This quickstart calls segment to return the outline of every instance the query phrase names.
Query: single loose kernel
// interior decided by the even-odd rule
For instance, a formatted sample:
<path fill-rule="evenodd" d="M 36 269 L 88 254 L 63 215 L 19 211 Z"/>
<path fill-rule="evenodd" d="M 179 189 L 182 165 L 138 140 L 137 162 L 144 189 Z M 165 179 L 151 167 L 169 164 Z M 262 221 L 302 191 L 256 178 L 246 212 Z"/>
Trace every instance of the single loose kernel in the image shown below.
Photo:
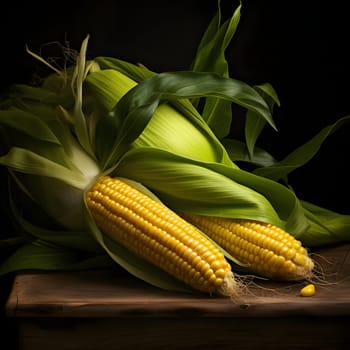
<path fill-rule="evenodd" d="M 310 297 L 314 295 L 315 293 L 315 288 L 314 284 L 309 284 L 307 285 L 300 290 L 300 295 L 304 297 Z"/>

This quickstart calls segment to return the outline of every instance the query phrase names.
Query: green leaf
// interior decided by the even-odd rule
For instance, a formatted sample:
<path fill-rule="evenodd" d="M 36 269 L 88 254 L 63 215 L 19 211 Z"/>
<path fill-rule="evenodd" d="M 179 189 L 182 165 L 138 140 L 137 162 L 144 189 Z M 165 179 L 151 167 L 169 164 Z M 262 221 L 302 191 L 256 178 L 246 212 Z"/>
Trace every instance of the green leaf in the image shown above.
<path fill-rule="evenodd" d="M 240 20 L 241 12 L 240 14 L 241 4 L 237 7 L 232 16 L 222 24 L 221 20 L 220 1 L 218 1 L 218 11 L 210 23 L 202 38 L 198 47 L 197 52 L 191 67 L 192 71 L 207 72 L 214 72 L 225 77 L 228 77 L 228 64 L 225 55 L 225 51 L 230 43 L 237 29 Z"/>
<path fill-rule="evenodd" d="M 180 156 L 167 151 L 153 148 L 139 148 L 126 153 L 115 170 L 115 174 L 138 181 L 149 188 L 153 192 L 167 205 L 176 211 L 187 211 L 200 214 L 229 217 L 238 217 L 272 223 L 278 226 L 284 227 L 297 236 L 306 229 L 308 225 L 298 199 L 293 192 L 286 187 L 276 182 L 224 164 L 200 161 Z"/>
<path fill-rule="evenodd" d="M 218 1 L 218 13 L 212 20 L 203 36 L 198 48 L 195 58 L 191 66 L 191 70 L 199 72 L 212 72 L 224 77 L 229 77 L 229 70 L 227 61 L 225 57 L 225 52 L 235 33 L 240 20 L 241 3 L 237 8 L 231 18 L 227 20 L 222 24 L 221 23 L 220 1 Z M 232 118 L 231 102 L 221 99 L 208 97 L 206 98 L 202 116 L 214 132 L 217 137 L 221 139 L 229 134 Z M 196 106 L 198 100 L 193 102 Z"/>
<path fill-rule="evenodd" d="M 43 87 L 36 87 L 28 85 L 22 84 L 15 84 L 10 87 L 8 94 L 5 96 L 8 98 L 7 103 L 17 105 L 22 102 L 27 101 L 40 103 L 47 104 L 53 106 L 59 105 L 62 100 L 57 94 Z"/>
<path fill-rule="evenodd" d="M 261 167 L 265 167 L 269 166 L 274 165 L 277 161 L 270 153 L 261 148 L 257 147 L 254 148 L 254 153 L 252 158 L 249 154 L 246 143 L 242 142 L 238 140 L 228 138 L 221 141 L 228 153 L 233 162 L 237 163 L 240 162 L 249 163 Z"/>
<path fill-rule="evenodd" d="M 0 158 L 0 164 L 6 166 L 11 169 L 21 173 L 44 176 L 57 179 L 76 188 L 83 188 L 86 186 L 88 179 L 82 174 L 65 167 L 49 159 L 39 155 L 26 149 L 13 147 L 8 153 Z"/>
<path fill-rule="evenodd" d="M 228 101 L 216 98 L 212 98 L 208 97 L 206 100 L 204 108 L 202 113 L 203 117 L 207 122 L 209 126 L 213 131 L 218 139 L 221 139 L 225 137 L 230 133 L 232 120 L 232 109 L 231 107 L 232 103 Z"/>
<path fill-rule="evenodd" d="M 124 74 L 137 82 L 140 82 L 157 74 L 154 72 L 141 65 L 136 65 L 129 62 L 125 61 L 112 57 L 105 57 L 101 56 L 94 58 L 94 61 L 99 64 L 99 65 L 103 70 L 107 69 L 111 69 L 116 70 Z"/>
<path fill-rule="evenodd" d="M 272 110 L 275 104 L 280 107 L 280 103 L 279 98 L 276 91 L 270 83 L 262 83 L 264 84 L 255 85 L 254 87 L 264 98 L 268 104 L 271 110 Z"/>
<path fill-rule="evenodd" d="M 111 260 L 106 254 L 90 255 L 82 255 L 77 253 L 76 251 L 58 248 L 37 240 L 31 243 L 26 244 L 20 247 L 8 258 L 0 265 L 0 276 L 10 273 L 34 270 L 35 271 L 66 271 L 81 270 L 111 266 Z"/>
<path fill-rule="evenodd" d="M 66 150 L 62 145 L 44 141 L 39 139 L 34 139 L 33 137 L 16 132 L 8 128 L 6 130 L 4 127 L 3 131 L 7 133 L 6 134 L 4 141 L 6 145 L 6 148 L 4 148 L 4 154 L 10 150 L 16 152 L 16 149 L 24 149 L 43 158 L 49 159 L 49 160 L 58 164 L 63 167 L 74 168 L 69 155 L 69 149 L 67 153 Z"/>
<path fill-rule="evenodd" d="M 254 111 L 248 110 L 246 114 L 245 133 L 245 137 L 249 155 L 251 159 L 254 157 L 255 145 L 257 140 L 266 124 L 266 120 Z M 271 84 L 265 83 L 254 87 L 260 94 L 265 100 L 269 107 L 272 115 L 273 109 L 275 104 L 280 105 L 280 103 L 276 93 Z"/>
<path fill-rule="evenodd" d="M 350 242 L 350 215 L 340 214 L 305 201 L 301 201 L 303 209 L 310 225 L 307 231 L 300 235 L 299 238 L 305 246 L 312 248 L 333 244 Z"/>
<path fill-rule="evenodd" d="M 101 253 L 101 247 L 92 238 L 88 233 L 84 231 L 64 230 L 56 228 L 57 229 L 51 229 L 38 226 L 24 218 L 19 209 L 16 205 L 15 200 L 11 195 L 10 200 L 11 211 L 15 220 L 24 231 L 26 235 L 30 235 L 33 240 L 38 240 L 49 243 L 61 248 L 65 248 L 82 252 Z"/>
<path fill-rule="evenodd" d="M 89 67 L 86 63 L 86 54 L 89 37 L 88 35 L 83 41 L 76 64 L 72 79 L 72 89 L 75 94 L 75 102 L 73 112 L 74 129 L 76 136 L 80 144 L 83 148 L 93 158 L 94 154 L 89 134 L 88 125 L 84 113 L 82 109 L 83 99 L 83 83 L 88 73 L 88 67 Z"/>
<path fill-rule="evenodd" d="M 211 73 L 187 72 L 178 72 L 174 73 L 162 73 L 157 75 L 142 82 L 123 96 L 110 115 L 111 120 L 110 127 L 115 129 L 116 136 L 113 140 L 113 144 L 107 145 L 111 152 L 106 155 L 102 161 L 104 170 L 114 165 L 121 156 L 125 153 L 132 143 L 142 132 L 160 103 L 170 100 L 206 96 L 210 96 L 225 99 L 247 108 L 253 110 L 267 120 L 270 124 L 274 126 L 269 109 L 265 102 L 255 90 L 248 85 L 238 80 L 223 78 Z"/>
<path fill-rule="evenodd" d="M 132 147 L 147 146 L 152 146 L 163 147 L 173 151 L 202 159 L 220 161 L 231 164 L 232 162 L 229 158 L 222 145 L 194 107 L 188 99 L 172 100 L 168 105 L 159 106 L 144 130 L 138 138 L 132 143 Z M 96 150 L 99 159 L 104 159 L 110 152 L 110 146 L 114 141 L 116 137 L 116 131 L 122 126 L 118 124 L 118 120 L 108 114 L 118 102 L 132 87 L 136 86 L 137 83 L 123 74 L 113 69 L 107 69 L 94 72 L 89 75 L 86 80 L 86 87 L 85 91 L 89 99 L 92 103 L 89 106 L 93 113 L 98 116 L 99 120 L 96 130 Z"/>
<path fill-rule="evenodd" d="M 83 151 L 70 130 L 70 125 L 64 122 L 57 107 L 51 106 L 39 101 L 27 100 L 24 99 L 12 109 L 0 111 L 0 124 L 2 124 L 6 133 L 7 145 L 8 148 L 14 147 L 27 149 L 43 157 L 67 167 L 74 168 L 80 164 L 87 156 L 83 156 Z M 80 160 L 75 156 L 78 152 Z"/>
<path fill-rule="evenodd" d="M 346 123 L 350 121 L 350 116 L 346 116 L 337 120 L 335 123 L 324 128 L 316 135 L 307 142 L 292 152 L 281 161 L 269 166 L 256 169 L 254 173 L 261 176 L 267 177 L 276 181 L 280 179 L 284 178 L 290 173 L 296 169 L 304 165 L 311 160 L 314 156 L 319 150 L 324 141 L 340 127 Z"/>
<path fill-rule="evenodd" d="M 52 131 L 48 125 L 38 117 L 29 112 L 18 109 L 13 109 L 9 110 L 0 110 L 0 125 L 7 127 L 37 139 L 48 142 L 60 145 L 60 142 L 56 136 Z"/>

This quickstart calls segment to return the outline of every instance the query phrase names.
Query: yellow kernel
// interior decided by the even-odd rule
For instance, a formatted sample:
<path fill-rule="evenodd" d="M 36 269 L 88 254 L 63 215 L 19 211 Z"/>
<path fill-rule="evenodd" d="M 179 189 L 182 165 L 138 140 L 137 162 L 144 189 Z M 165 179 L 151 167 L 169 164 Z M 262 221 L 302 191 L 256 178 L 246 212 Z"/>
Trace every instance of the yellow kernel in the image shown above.
<path fill-rule="evenodd" d="M 216 286 L 216 284 L 217 278 L 215 274 L 212 274 L 209 278 L 208 280 L 210 284 Z"/>
<path fill-rule="evenodd" d="M 201 277 L 201 273 L 199 271 L 195 271 L 194 276 L 193 274 L 193 279 L 194 281 L 198 281 Z"/>
<path fill-rule="evenodd" d="M 206 272 L 205 270 L 204 276 L 207 280 L 208 278 L 209 280 L 210 276 L 214 275 L 214 271 L 209 267 L 209 268 Z"/>
<path fill-rule="evenodd" d="M 315 293 L 315 288 L 314 284 L 309 284 L 307 285 L 300 290 L 300 295 L 304 297 L 310 297 L 314 295 Z"/>
<path fill-rule="evenodd" d="M 223 278 L 217 278 L 215 284 L 218 289 L 222 284 L 223 282 Z"/>
<path fill-rule="evenodd" d="M 214 271 L 216 271 L 220 269 L 222 264 L 221 261 L 217 260 L 216 260 L 212 262 L 211 267 Z"/>

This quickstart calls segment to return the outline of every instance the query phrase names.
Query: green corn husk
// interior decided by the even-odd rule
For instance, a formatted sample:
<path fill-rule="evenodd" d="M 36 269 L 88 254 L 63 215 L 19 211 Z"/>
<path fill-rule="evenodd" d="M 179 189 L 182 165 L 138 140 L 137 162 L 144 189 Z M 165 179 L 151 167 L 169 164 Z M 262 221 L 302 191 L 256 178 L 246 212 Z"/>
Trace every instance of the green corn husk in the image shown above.
<path fill-rule="evenodd" d="M 185 117 L 176 109 L 167 104 L 163 104 L 158 107 L 144 130 L 134 141 L 131 147 L 151 147 L 154 145 L 161 148 L 170 150 L 183 155 L 204 160 L 232 163 L 222 145 L 217 141 L 212 132 L 202 120 L 198 117 L 193 122 Z M 86 80 L 86 95 L 91 97 L 98 104 L 91 113 L 98 113 L 101 115 L 101 119 L 108 114 L 123 96 L 134 87 L 138 84 L 122 73 L 115 69 L 107 69 L 91 73 Z M 101 127 L 104 138 L 103 145 L 97 144 L 97 148 L 96 152 L 101 155 L 105 152 L 103 148 L 107 148 L 107 153 L 111 146 L 105 143 L 107 136 L 105 131 L 106 127 Z M 111 140 L 115 138 L 117 133 L 121 133 L 116 126 L 115 134 L 110 135 Z M 111 118 L 104 123 L 113 123 Z M 91 105 L 86 108 L 92 108 Z"/>

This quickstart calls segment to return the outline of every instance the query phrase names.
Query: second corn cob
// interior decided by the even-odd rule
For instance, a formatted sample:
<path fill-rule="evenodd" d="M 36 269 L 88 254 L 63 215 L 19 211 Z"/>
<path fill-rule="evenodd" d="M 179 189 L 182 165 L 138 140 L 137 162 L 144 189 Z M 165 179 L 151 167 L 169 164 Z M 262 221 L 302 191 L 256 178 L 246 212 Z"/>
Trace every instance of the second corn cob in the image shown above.
<path fill-rule="evenodd" d="M 238 295 L 238 285 L 235 280 L 229 264 L 220 250 L 194 227 L 165 206 L 132 187 L 125 182 L 115 178 L 104 176 L 97 180 L 87 194 L 86 201 L 92 215 L 100 229 L 111 238 L 117 241 L 131 251 L 196 289 L 205 292 L 233 296 Z"/>
<path fill-rule="evenodd" d="M 225 249 L 233 257 L 245 265 L 253 272 L 269 278 L 284 280 L 299 280 L 311 278 L 313 274 L 314 263 L 301 243 L 290 234 L 283 230 L 273 225 L 260 222 L 240 219 L 240 220 L 225 218 L 204 216 L 185 213 L 182 215 L 185 219 L 194 224 Z"/>

